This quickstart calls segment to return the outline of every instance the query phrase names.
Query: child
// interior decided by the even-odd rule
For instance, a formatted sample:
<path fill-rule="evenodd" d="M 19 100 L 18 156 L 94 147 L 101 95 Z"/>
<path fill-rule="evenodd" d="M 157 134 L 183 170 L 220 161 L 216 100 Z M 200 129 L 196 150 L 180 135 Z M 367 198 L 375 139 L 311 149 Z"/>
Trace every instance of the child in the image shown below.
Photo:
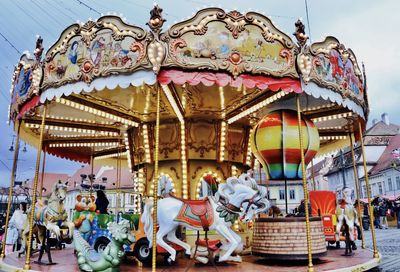
<path fill-rule="evenodd" d="M 7 232 L 6 243 L 5 253 L 6 255 L 14 251 L 14 245 L 16 245 L 18 238 L 18 231 L 15 226 L 13 222 L 10 222 Z"/>

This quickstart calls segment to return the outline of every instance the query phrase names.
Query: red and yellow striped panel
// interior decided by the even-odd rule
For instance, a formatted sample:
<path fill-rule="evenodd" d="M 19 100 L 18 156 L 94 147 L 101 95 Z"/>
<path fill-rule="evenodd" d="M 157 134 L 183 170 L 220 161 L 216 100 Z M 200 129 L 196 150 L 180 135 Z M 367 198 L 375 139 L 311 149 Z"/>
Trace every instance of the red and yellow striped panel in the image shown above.
<path fill-rule="evenodd" d="M 329 191 L 310 191 L 310 199 L 312 214 L 314 216 L 319 216 L 319 212 L 321 216 L 326 215 L 333 215 L 335 214 L 336 206 L 336 196 L 335 192 Z"/>
<path fill-rule="evenodd" d="M 268 172 L 270 179 L 280 180 L 283 179 L 299 179 L 302 177 L 301 168 L 301 161 L 298 129 L 297 112 L 292 110 L 278 110 L 270 113 L 263 118 L 256 126 L 250 139 L 253 152 L 257 158 L 262 161 L 265 170 Z M 318 131 L 313 123 L 302 116 L 301 122 L 304 148 L 305 162 L 307 165 L 316 154 L 319 148 L 319 136 Z"/>

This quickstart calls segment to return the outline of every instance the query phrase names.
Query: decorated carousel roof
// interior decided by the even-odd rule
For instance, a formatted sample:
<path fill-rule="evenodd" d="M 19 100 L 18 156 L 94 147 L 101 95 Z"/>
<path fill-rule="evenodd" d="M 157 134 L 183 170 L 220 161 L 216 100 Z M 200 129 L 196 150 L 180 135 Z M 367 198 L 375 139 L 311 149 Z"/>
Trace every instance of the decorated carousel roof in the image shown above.
<path fill-rule="evenodd" d="M 166 30 L 162 29 L 164 21 L 161 8 L 155 5 L 146 29 L 125 23 L 118 16 L 104 16 L 95 21 L 72 25 L 65 29 L 58 40 L 42 57 L 42 41 L 39 37 L 33 56 L 26 54 L 22 55 L 14 73 L 11 92 L 10 120 L 21 124 L 21 137 L 34 145 L 38 140 L 43 106 L 47 107 L 44 147 L 48 153 L 78 161 L 89 162 L 91 155 L 98 159 L 109 159 L 121 154 L 128 164 L 139 164 L 148 161 L 146 155 L 154 146 L 154 126 L 156 115 L 157 91 L 161 91 L 160 109 L 161 131 L 171 140 L 164 145 L 173 144 L 181 133 L 186 133 L 188 144 L 196 145 L 190 131 L 181 131 L 178 123 L 187 122 L 187 128 L 198 122 L 209 123 L 216 128 L 216 138 L 220 139 L 220 129 L 227 127 L 227 136 L 242 134 L 244 139 L 249 137 L 251 126 L 270 111 L 285 108 L 294 108 L 296 95 L 300 94 L 302 113 L 316 124 L 323 149 L 347 137 L 349 132 L 357 130 L 353 125 L 359 121 L 365 124 L 369 112 L 366 91 L 365 75 L 358 64 L 354 53 L 334 37 L 328 37 L 323 41 L 309 44 L 301 20 L 295 23 L 294 39 L 275 27 L 266 16 L 253 12 L 243 14 L 237 11 L 227 12 L 219 8 L 208 8 L 201 10 L 190 19 L 175 24 Z M 217 140 L 208 144 L 220 144 Z M 246 146 L 246 140 L 242 140 L 242 146 Z"/>

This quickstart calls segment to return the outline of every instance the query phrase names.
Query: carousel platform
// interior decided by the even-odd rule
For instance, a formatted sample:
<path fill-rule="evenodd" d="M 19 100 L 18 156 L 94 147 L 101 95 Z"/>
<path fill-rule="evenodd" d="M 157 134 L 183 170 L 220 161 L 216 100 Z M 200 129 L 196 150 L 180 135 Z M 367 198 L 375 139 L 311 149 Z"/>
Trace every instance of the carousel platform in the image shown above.
<path fill-rule="evenodd" d="M 315 271 L 332 271 L 336 272 L 343 271 L 366 271 L 379 265 L 380 259 L 374 259 L 370 250 L 359 248 L 352 257 L 343 257 L 344 249 L 334 250 L 328 250 L 328 254 L 319 260 L 314 261 Z M 217 269 L 223 271 L 266 271 L 264 270 L 285 272 L 298 271 L 307 271 L 307 262 L 303 262 L 295 261 L 291 262 L 285 261 L 276 261 L 266 260 L 259 257 L 249 256 L 244 256 L 241 264 L 217 264 Z M 63 271 L 73 272 L 74 271 L 79 271 L 72 247 L 61 250 L 56 250 L 52 251 L 53 261 L 58 264 L 48 266 L 32 263 L 32 271 L 56 272 Z M 177 264 L 171 267 L 163 265 L 161 255 L 159 261 L 157 270 L 164 271 L 172 271 L 177 272 L 182 271 L 187 271 L 188 267 L 190 271 L 218 271 L 211 265 L 205 265 L 195 264 L 184 258 L 179 258 Z M 21 271 L 24 264 L 25 258 L 18 258 L 16 254 L 12 253 L 0 261 L 0 271 Z M 141 266 L 134 259 L 129 257 L 125 263 L 121 267 L 121 271 L 151 271 L 151 267 Z M 34 254 L 32 260 L 37 260 L 37 254 Z"/>

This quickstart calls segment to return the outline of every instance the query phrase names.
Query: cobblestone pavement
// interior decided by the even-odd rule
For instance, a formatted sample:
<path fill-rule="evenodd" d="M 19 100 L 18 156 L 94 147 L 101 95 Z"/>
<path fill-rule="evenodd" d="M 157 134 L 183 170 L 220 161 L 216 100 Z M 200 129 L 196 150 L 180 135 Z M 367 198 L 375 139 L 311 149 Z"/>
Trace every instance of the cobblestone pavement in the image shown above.
<path fill-rule="evenodd" d="M 370 270 L 370 272 L 400 272 L 400 229 L 394 228 L 387 229 L 376 229 L 377 246 L 378 250 L 382 256 L 382 260 L 380 266 L 377 268 Z M 371 249 L 373 248 L 371 235 L 371 231 L 365 231 L 364 234 L 367 247 Z"/>

